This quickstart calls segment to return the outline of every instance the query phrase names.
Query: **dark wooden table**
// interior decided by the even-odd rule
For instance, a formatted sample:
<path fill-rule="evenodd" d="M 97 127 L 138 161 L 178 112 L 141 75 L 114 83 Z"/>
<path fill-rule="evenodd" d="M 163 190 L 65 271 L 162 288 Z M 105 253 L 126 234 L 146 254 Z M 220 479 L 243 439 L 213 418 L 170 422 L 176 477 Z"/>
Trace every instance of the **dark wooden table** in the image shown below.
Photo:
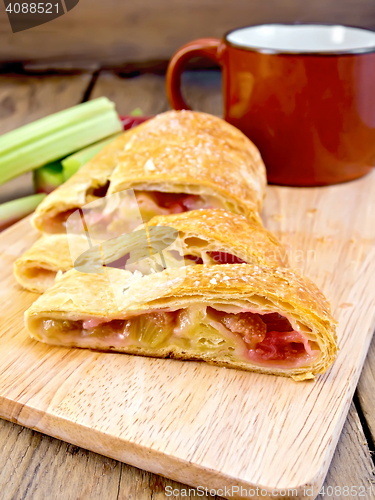
<path fill-rule="evenodd" d="M 31 499 L 64 500 L 88 499 L 93 500 L 159 500 L 168 498 L 164 489 L 171 485 L 177 494 L 170 498 L 180 499 L 197 498 L 197 492 L 189 487 L 88 451 L 0 419 L 0 499 L 11 500 Z M 84 73 L 60 75 L 0 75 L 0 134 L 41 117 L 89 99 L 104 95 L 114 101 L 120 114 L 128 114 L 138 106 L 146 114 L 154 114 L 169 109 L 164 89 L 164 76 L 147 74 L 131 78 L 121 78 L 111 71 L 104 71 L 96 74 Z M 374 480 L 375 392 L 375 339 L 371 345 L 359 384 L 325 482 L 325 487 L 346 486 L 369 486 Z M 184 89 L 187 100 L 196 109 L 220 115 L 222 110 L 220 74 L 214 71 L 188 72 L 184 77 Z M 0 187 L 0 203 L 18 193 L 26 194 L 32 191 L 31 176 L 27 175 L 5 187 Z M 354 498 L 332 494 L 317 498 Z"/>

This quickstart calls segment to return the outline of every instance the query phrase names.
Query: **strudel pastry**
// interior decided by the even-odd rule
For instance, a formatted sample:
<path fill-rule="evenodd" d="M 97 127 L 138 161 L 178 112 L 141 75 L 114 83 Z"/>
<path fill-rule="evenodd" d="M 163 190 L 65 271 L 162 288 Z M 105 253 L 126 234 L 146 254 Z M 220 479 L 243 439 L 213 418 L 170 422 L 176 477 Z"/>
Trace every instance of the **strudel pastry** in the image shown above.
<path fill-rule="evenodd" d="M 73 211 L 98 198 L 127 190 L 133 189 L 144 223 L 156 215 L 165 215 L 205 208 L 220 208 L 246 216 L 260 211 L 266 184 L 266 171 L 258 150 L 250 140 L 240 131 L 220 118 L 203 113 L 188 111 L 168 111 L 123 134 L 99 153 L 76 174 L 47 197 L 38 207 L 32 219 L 35 228 L 48 233 L 60 233 L 65 231 L 66 221 Z M 126 211 L 126 207 L 122 207 L 121 218 Z"/>
<path fill-rule="evenodd" d="M 288 267 L 288 260 L 286 250 L 276 237 L 253 217 L 249 221 L 243 216 L 218 209 L 214 210 L 199 210 L 168 216 L 156 216 L 147 223 L 147 227 L 165 226 L 177 229 L 186 265 L 192 263 L 212 265 L 219 264 L 251 263 L 262 266 L 277 267 Z M 168 250 L 173 252 L 173 247 Z"/>
<path fill-rule="evenodd" d="M 32 337 L 48 344 L 113 351 L 157 357 L 205 361 L 212 364 L 270 374 L 289 376 L 296 380 L 310 379 L 327 370 L 335 358 L 337 348 L 336 343 L 335 322 L 330 313 L 330 307 L 324 296 L 311 281 L 288 269 L 273 269 L 243 264 L 207 266 L 200 265 L 170 270 L 142 277 L 120 269 L 109 269 L 103 274 L 85 274 L 72 269 L 60 279 L 26 311 L 25 318 L 27 328 Z"/>
<path fill-rule="evenodd" d="M 44 293 L 54 282 L 58 271 L 66 272 L 71 269 L 73 265 L 67 234 L 54 234 L 49 236 L 44 235 L 34 243 L 34 245 L 15 261 L 13 267 L 13 272 L 16 279 L 21 286 L 30 291 L 40 293 Z M 74 246 L 77 254 L 85 252 L 88 247 L 88 243 L 87 238 L 83 235 L 70 235 L 69 237 L 74 239 Z"/>
<path fill-rule="evenodd" d="M 268 232 L 253 216 L 249 221 L 242 216 L 218 209 L 216 210 L 198 210 L 179 214 L 153 217 L 147 225 L 147 234 L 151 235 L 151 228 L 174 228 L 177 232 L 178 238 L 173 238 L 172 244 L 163 249 L 169 267 L 175 266 L 172 261 L 174 257 L 178 262 L 184 258 L 186 266 L 203 263 L 210 265 L 230 263 L 250 263 L 262 266 L 285 267 L 288 263 L 286 250 L 272 233 Z M 31 291 L 42 293 L 52 285 L 58 271 L 66 272 L 74 266 L 71 254 L 73 244 L 75 257 L 89 250 L 89 244 L 85 236 L 69 234 L 70 248 L 67 234 L 55 234 L 42 237 L 14 263 L 14 274 L 20 285 Z M 99 264 L 104 266 L 119 267 L 147 272 L 147 265 L 161 263 L 161 258 L 148 262 L 130 265 L 131 250 L 128 235 L 121 239 L 116 239 L 103 243 L 100 255 L 104 258 Z M 131 243 L 136 251 L 149 243 L 143 241 L 141 232 L 138 227 L 133 234 L 135 239 Z"/>

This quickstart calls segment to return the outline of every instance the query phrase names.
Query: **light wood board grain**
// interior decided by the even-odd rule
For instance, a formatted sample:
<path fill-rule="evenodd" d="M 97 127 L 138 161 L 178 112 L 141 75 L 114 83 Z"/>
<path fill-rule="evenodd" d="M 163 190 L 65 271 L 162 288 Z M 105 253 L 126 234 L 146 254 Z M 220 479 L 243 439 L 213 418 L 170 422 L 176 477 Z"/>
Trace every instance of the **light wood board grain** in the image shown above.
<path fill-rule="evenodd" d="M 74 500 L 103 500 L 162 500 L 166 498 L 166 488 L 173 488 L 173 500 L 194 499 L 198 498 L 198 492 L 189 486 L 167 479 L 63 442 L 4 420 L 0 420 L 0 440 L 3 444 L 0 449 L 0 482 L 2 486 L 0 492 L 0 500 L 33 500 L 37 499 Z M 338 487 L 353 486 L 368 488 L 373 477 L 372 470 L 373 464 L 354 405 L 352 404 L 324 484 L 325 492 Z M 331 495 L 332 500 L 341 499 L 342 495 Z M 221 498 L 209 496 L 210 500 L 219 500 Z M 317 498 L 322 500 L 327 497 L 321 495 Z"/>
<path fill-rule="evenodd" d="M 303 493 L 305 485 L 313 485 L 315 494 L 323 481 L 349 407 L 374 327 L 375 284 L 373 278 L 375 264 L 374 229 L 373 225 L 375 172 L 365 178 L 344 185 L 315 189 L 268 188 L 264 217 L 268 227 L 278 232 L 284 242 L 291 246 L 290 255 L 292 262 L 300 267 L 321 286 L 332 302 L 334 314 L 340 320 L 339 333 L 340 355 L 331 370 L 315 382 L 296 383 L 286 379 L 217 368 L 200 363 L 189 363 L 48 347 L 29 339 L 23 327 L 22 312 L 36 296 L 21 290 L 11 276 L 11 262 L 37 238 L 25 221 L 9 229 L 2 237 L 1 266 L 3 277 L 0 317 L 2 327 L 0 359 L 0 415 L 7 419 L 136 466 L 196 486 L 203 484 L 213 488 L 238 485 L 248 489 L 257 484 L 270 491 L 274 488 L 298 488 L 298 498 L 314 498 Z"/>

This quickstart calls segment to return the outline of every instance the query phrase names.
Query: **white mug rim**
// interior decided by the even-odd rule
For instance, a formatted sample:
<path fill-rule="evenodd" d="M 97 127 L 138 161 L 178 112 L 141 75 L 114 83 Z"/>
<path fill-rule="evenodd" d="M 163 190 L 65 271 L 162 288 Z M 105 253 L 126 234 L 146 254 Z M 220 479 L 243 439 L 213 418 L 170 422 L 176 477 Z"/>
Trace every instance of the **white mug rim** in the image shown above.
<path fill-rule="evenodd" d="M 263 24 L 257 24 L 238 27 L 227 32 L 224 36 L 224 40 L 227 45 L 247 51 L 256 52 L 265 54 L 288 55 L 313 56 L 332 56 L 353 55 L 366 54 L 375 52 L 375 31 L 365 28 L 356 26 L 340 24 L 316 23 L 265 23 Z M 255 44 L 253 45 L 240 43 L 230 40 L 232 34 L 238 31 L 255 28 L 274 27 L 280 27 L 289 27 L 292 31 L 295 27 L 322 28 L 338 28 L 346 30 L 356 30 L 359 32 L 372 33 L 374 38 L 374 44 L 371 46 L 357 47 L 352 49 L 334 50 L 311 49 L 311 50 L 284 48 L 274 48 Z"/>

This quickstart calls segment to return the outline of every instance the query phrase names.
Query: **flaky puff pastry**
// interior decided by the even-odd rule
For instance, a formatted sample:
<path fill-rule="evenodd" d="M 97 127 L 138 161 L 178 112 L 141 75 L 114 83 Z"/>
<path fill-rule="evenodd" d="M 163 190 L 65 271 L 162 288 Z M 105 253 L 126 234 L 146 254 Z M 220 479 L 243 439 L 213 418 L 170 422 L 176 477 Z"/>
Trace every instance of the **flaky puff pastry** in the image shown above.
<path fill-rule="evenodd" d="M 99 153 L 66 183 L 48 196 L 38 207 L 32 220 L 37 229 L 47 232 L 64 232 L 62 223 L 71 210 L 81 207 L 96 197 L 132 189 L 137 193 L 152 192 L 153 203 L 164 203 L 155 201 L 154 193 L 177 193 L 181 195 L 192 195 L 184 211 L 200 208 L 222 208 L 246 216 L 255 211 L 260 211 L 265 192 L 266 180 L 266 171 L 258 150 L 252 142 L 240 131 L 220 118 L 208 114 L 190 111 L 169 111 L 158 116 L 123 134 Z M 155 215 L 167 213 L 164 205 L 158 212 L 155 206 L 147 211 L 147 216 L 142 219 L 146 222 Z"/>
<path fill-rule="evenodd" d="M 33 338 L 48 344 L 114 351 L 157 357 L 168 357 L 185 360 L 201 360 L 217 365 L 269 374 L 288 376 L 296 380 L 312 379 L 317 374 L 325 372 L 336 358 L 336 324 L 331 315 L 329 304 L 321 292 L 311 281 L 288 269 L 273 269 L 243 264 L 235 265 L 209 266 L 200 265 L 170 270 L 142 277 L 117 269 L 109 269 L 108 273 L 91 275 L 72 270 L 67 273 L 25 312 L 26 327 Z M 269 346 L 264 350 L 261 344 L 250 344 L 256 339 L 261 340 L 264 336 L 262 318 L 275 318 L 266 322 L 273 329 L 272 322 L 288 321 L 294 331 L 283 328 L 270 334 L 274 341 L 293 335 L 300 338 L 288 351 L 303 356 L 294 364 L 282 358 L 269 357 Z M 169 327 L 169 337 L 159 337 L 164 331 L 159 326 Z M 250 316 L 249 329 L 244 329 L 244 316 Z M 302 341 L 307 350 L 304 354 L 299 348 Z M 259 352 L 265 352 L 265 359 L 259 360 Z"/>
<path fill-rule="evenodd" d="M 270 231 L 266 230 L 262 224 L 257 221 L 256 217 L 251 217 L 247 219 L 243 216 L 218 209 L 214 210 L 198 210 L 166 216 L 156 216 L 147 223 L 146 227 L 159 226 L 168 226 L 174 228 L 178 231 L 182 249 L 185 256 L 198 257 L 204 264 L 211 265 L 223 263 L 238 263 L 238 260 L 245 262 L 262 266 L 279 267 L 288 267 L 288 259 L 286 249 Z"/>
<path fill-rule="evenodd" d="M 35 242 L 31 248 L 26 251 L 23 255 L 14 262 L 13 269 L 13 273 L 18 283 L 24 288 L 30 291 L 38 293 L 44 293 L 54 282 L 58 271 L 65 272 L 73 268 L 73 264 L 67 234 L 52 234 L 54 235 L 43 236 Z M 88 249 L 88 242 L 86 237 L 82 235 L 69 235 L 77 253 L 82 253 Z"/>
<path fill-rule="evenodd" d="M 239 130 L 218 117 L 204 113 L 185 110 L 181 111 L 170 111 L 159 115 L 149 122 L 133 136 L 126 152 L 122 155 L 120 163 L 113 172 L 108 194 L 128 189 L 149 190 L 210 196 L 222 203 L 225 209 L 245 215 L 256 206 L 260 211 L 265 192 L 266 180 L 265 168 L 259 152 L 255 145 Z"/>
<path fill-rule="evenodd" d="M 200 261 L 209 265 L 220 263 L 234 263 L 242 261 L 263 266 L 279 267 L 288 265 L 286 250 L 272 233 L 268 231 L 253 217 L 249 220 L 242 216 L 218 209 L 216 210 L 197 210 L 180 214 L 153 217 L 146 227 L 166 226 L 178 230 L 178 239 L 165 251 L 173 256 L 173 251 L 177 251 L 180 255 L 185 257 L 186 264 L 191 264 Z M 52 285 L 58 271 L 66 272 L 73 267 L 71 252 L 66 234 L 57 234 L 42 237 L 14 263 L 14 275 L 21 286 L 33 292 L 43 293 Z M 85 236 L 71 234 L 69 237 L 76 256 L 88 250 L 89 245 Z M 114 250 L 113 260 L 104 262 L 108 265 L 114 260 L 119 259 L 129 251 L 121 242 L 115 242 L 119 248 Z M 135 229 L 135 235 L 144 236 L 139 230 L 145 226 Z"/>

